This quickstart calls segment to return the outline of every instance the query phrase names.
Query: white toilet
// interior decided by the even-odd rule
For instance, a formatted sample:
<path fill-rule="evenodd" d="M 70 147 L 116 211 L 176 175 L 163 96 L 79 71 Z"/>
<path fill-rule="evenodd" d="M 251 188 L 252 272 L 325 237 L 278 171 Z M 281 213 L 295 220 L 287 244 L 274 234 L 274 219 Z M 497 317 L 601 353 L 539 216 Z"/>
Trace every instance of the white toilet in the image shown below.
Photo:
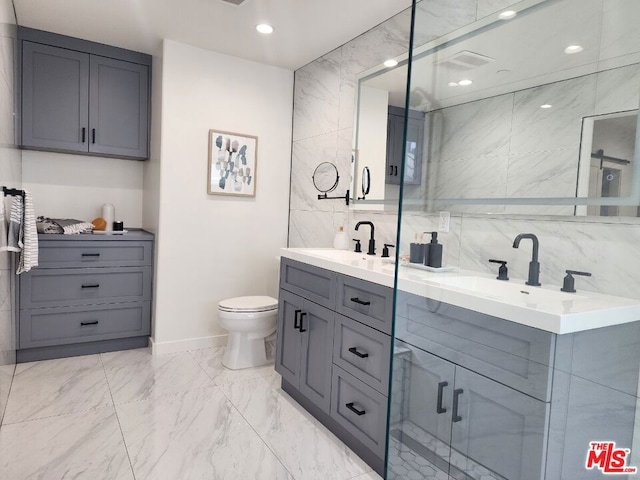
<path fill-rule="evenodd" d="M 231 369 L 240 369 L 264 365 L 268 363 L 265 347 L 265 338 L 273 334 L 276 328 L 278 305 L 277 299 L 267 296 L 247 296 L 227 299 L 220 301 L 218 305 L 220 324 L 223 328 L 229 331 L 229 336 L 225 353 L 222 360 L 223 365 Z"/>

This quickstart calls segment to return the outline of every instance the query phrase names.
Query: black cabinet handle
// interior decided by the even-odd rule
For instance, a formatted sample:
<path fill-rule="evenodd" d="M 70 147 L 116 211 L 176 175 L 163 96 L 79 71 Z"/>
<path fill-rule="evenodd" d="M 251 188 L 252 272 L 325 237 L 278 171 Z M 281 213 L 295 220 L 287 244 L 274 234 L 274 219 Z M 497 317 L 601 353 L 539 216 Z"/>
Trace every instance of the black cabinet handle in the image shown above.
<path fill-rule="evenodd" d="M 100 322 L 96 320 L 94 321 L 89 321 L 81 322 L 81 326 L 85 326 L 96 325 Z"/>
<path fill-rule="evenodd" d="M 393 176 L 393 167 L 394 166 L 390 165 L 390 170 L 389 175 L 392 176 Z"/>
<path fill-rule="evenodd" d="M 92 143 L 95 144 L 96 142 L 96 130 L 94 127 L 92 130 Z"/>
<path fill-rule="evenodd" d="M 305 312 L 301 312 L 299 318 L 299 332 L 302 333 L 306 332 L 307 330 L 303 328 L 303 318 L 308 314 Z"/>
<path fill-rule="evenodd" d="M 348 351 L 360 358 L 365 358 L 369 357 L 369 354 L 367 353 L 359 353 L 356 347 L 352 347 L 348 349 Z"/>
<path fill-rule="evenodd" d="M 364 306 L 368 306 L 372 303 L 369 301 L 365 301 L 361 300 L 357 297 L 356 297 L 349 299 L 353 302 Z"/>
<path fill-rule="evenodd" d="M 438 384 L 437 403 L 437 413 L 439 414 L 446 413 L 447 409 L 442 407 L 443 396 L 443 392 L 444 388 L 448 386 L 448 382 L 441 382 Z"/>
<path fill-rule="evenodd" d="M 397 166 L 394 166 L 394 176 L 397 176 Z"/>
<path fill-rule="evenodd" d="M 293 313 L 295 313 L 294 320 L 294 329 L 298 329 L 300 328 L 299 319 L 299 314 L 303 311 L 298 309 Z"/>
<path fill-rule="evenodd" d="M 84 289 L 95 288 L 99 288 L 100 286 L 100 284 L 93 284 L 89 285 L 82 285 L 81 288 Z"/>
<path fill-rule="evenodd" d="M 452 418 L 453 423 L 461 422 L 462 418 L 458 413 L 459 397 L 464 393 L 463 389 L 455 389 L 453 393 L 453 420 Z"/>
<path fill-rule="evenodd" d="M 100 253 L 82 253 L 81 256 L 84 257 L 100 257 Z"/>
<path fill-rule="evenodd" d="M 84 126 L 82 129 L 82 143 L 85 143 L 86 139 L 86 129 Z"/>
<path fill-rule="evenodd" d="M 354 402 L 350 402 L 345 405 L 346 407 L 357 415 L 360 416 L 365 415 L 366 411 L 364 410 L 358 410 L 358 409 L 354 407 Z"/>

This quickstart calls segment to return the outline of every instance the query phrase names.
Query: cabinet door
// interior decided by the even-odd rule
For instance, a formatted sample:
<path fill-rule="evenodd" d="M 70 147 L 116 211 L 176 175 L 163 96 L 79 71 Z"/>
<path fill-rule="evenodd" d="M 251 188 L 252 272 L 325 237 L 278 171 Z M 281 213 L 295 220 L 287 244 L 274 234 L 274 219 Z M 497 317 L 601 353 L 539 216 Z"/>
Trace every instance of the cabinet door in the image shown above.
<path fill-rule="evenodd" d="M 90 107 L 89 117 L 90 133 L 89 152 L 137 158 L 148 158 L 148 83 L 149 73 L 148 66 L 92 55 L 91 60 Z"/>
<path fill-rule="evenodd" d="M 404 117 L 388 114 L 387 147 L 386 176 L 386 183 L 391 184 L 399 184 L 402 164 L 402 146 L 404 130 Z"/>
<path fill-rule="evenodd" d="M 301 334 L 297 326 L 300 313 L 302 312 L 303 306 L 303 302 L 302 298 L 280 289 L 279 296 L 275 369 L 284 379 L 298 389 L 299 383 L 301 338 Z"/>
<path fill-rule="evenodd" d="M 454 472 L 459 470 L 461 479 L 466 479 L 465 473 L 471 476 L 482 466 L 510 480 L 540 480 L 544 478 L 544 472 L 546 445 L 546 432 L 549 404 L 536 399 L 460 367 L 456 367 L 455 387 L 453 394 L 451 457 L 452 468 L 450 474 L 457 478 Z"/>
<path fill-rule="evenodd" d="M 23 46 L 22 77 L 22 145 L 26 147 L 83 152 L 87 152 L 88 124 L 89 55 L 70 50 L 24 41 Z"/>
<path fill-rule="evenodd" d="M 394 409 L 402 409 L 391 414 L 393 421 L 390 425 L 390 436 L 389 461 L 390 465 L 403 465 L 397 473 L 404 469 L 418 473 L 425 474 L 424 466 L 428 466 L 428 471 L 449 473 L 452 409 L 452 395 L 454 387 L 455 366 L 449 362 L 397 340 L 395 350 L 402 349 L 402 371 L 398 371 L 394 364 L 394 378 L 391 397 Z"/>
<path fill-rule="evenodd" d="M 300 329 L 303 333 L 302 340 L 300 379 L 300 392 L 329 414 L 330 409 L 333 345 L 335 316 L 334 312 L 309 301 L 305 301 L 303 311 L 300 315 Z"/>

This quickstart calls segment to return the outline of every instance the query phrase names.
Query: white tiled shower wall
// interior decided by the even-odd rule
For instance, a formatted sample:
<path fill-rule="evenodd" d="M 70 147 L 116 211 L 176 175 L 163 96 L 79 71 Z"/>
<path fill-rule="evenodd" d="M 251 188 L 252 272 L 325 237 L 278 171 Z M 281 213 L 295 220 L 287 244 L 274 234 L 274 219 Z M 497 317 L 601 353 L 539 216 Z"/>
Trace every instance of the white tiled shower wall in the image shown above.
<path fill-rule="evenodd" d="M 356 75 L 406 51 L 409 46 L 410 12 L 403 12 L 297 71 L 295 75 L 293 147 L 289 247 L 331 247 L 335 232 L 341 224 L 353 238 L 367 239 L 368 231 L 354 232 L 355 222 L 369 219 L 375 223 L 378 252 L 384 243 L 396 244 L 397 212 L 367 212 L 350 210 L 340 201 L 318 201 L 311 179 L 314 168 L 323 161 L 333 161 L 339 169 L 340 183 L 334 194 L 341 195 L 349 187 L 356 81 Z M 593 277 L 577 279 L 577 289 L 638 298 L 640 287 L 640 223 L 629 218 L 588 219 L 568 216 L 516 215 L 507 210 L 503 215 L 452 214 L 450 232 L 439 234 L 444 247 L 444 264 L 485 272 L 494 271 L 497 267 L 486 262 L 491 257 L 509 261 L 510 277 L 526 278 L 531 247 L 524 244 L 517 250 L 511 247 L 517 233 L 534 232 L 540 240 L 541 283 L 561 285 L 566 268 L 593 272 Z M 578 83 L 593 83 L 591 96 L 574 96 L 567 106 L 579 116 L 638 107 L 638 66 L 632 66 L 569 81 L 451 108 L 447 115 L 468 114 L 464 109 L 474 109 L 475 113 L 490 112 L 482 102 L 503 102 L 513 113 L 507 116 L 509 123 L 528 122 L 542 129 L 555 128 L 544 122 L 535 122 L 537 113 L 526 106 L 535 104 L 545 89 L 573 90 Z M 518 184 L 517 167 L 535 157 L 539 162 L 565 155 L 575 158 L 579 133 L 573 123 L 547 139 L 548 145 L 527 145 L 527 138 L 505 137 L 500 145 L 507 145 L 506 151 L 488 156 L 505 162 L 502 188 L 519 189 L 525 197 L 526 184 Z M 416 31 L 417 46 L 512 4 L 513 0 L 435 0 L 418 4 L 421 18 L 429 18 L 428 33 Z M 402 238 L 399 251 L 405 252 L 415 233 L 437 229 L 436 215 L 406 212 L 402 216 Z M 461 150 L 451 154 L 458 158 L 473 158 L 467 153 L 478 148 L 474 141 L 450 146 Z M 638 8 L 632 1 L 622 0 L 617 7 Z M 461 122 L 456 129 L 462 129 L 466 126 Z M 553 120 L 562 123 L 563 118 L 557 117 Z"/>
<path fill-rule="evenodd" d="M 14 137 L 15 133 L 14 122 L 14 58 L 16 31 L 16 24 L 12 2 L 8 0 L 0 0 L 0 157 L 0 185 L 21 188 L 21 152 L 15 146 Z M 0 421 L 3 416 L 15 365 L 15 353 L 10 280 L 13 274 L 8 253 L 1 251 L 0 256 Z M 5 202 L 10 206 L 10 198 Z"/>

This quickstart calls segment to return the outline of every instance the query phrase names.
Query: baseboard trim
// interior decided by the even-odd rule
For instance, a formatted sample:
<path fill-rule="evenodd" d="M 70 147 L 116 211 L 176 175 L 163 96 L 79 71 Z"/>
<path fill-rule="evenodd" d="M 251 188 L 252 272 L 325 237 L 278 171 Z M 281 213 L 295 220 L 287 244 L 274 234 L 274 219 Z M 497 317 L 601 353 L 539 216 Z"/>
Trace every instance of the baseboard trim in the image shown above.
<path fill-rule="evenodd" d="M 156 342 L 152 336 L 150 339 L 150 344 L 152 355 L 159 355 L 183 352 L 191 350 L 220 347 L 226 345 L 228 336 L 227 334 L 214 336 L 194 338 L 167 342 Z"/>

